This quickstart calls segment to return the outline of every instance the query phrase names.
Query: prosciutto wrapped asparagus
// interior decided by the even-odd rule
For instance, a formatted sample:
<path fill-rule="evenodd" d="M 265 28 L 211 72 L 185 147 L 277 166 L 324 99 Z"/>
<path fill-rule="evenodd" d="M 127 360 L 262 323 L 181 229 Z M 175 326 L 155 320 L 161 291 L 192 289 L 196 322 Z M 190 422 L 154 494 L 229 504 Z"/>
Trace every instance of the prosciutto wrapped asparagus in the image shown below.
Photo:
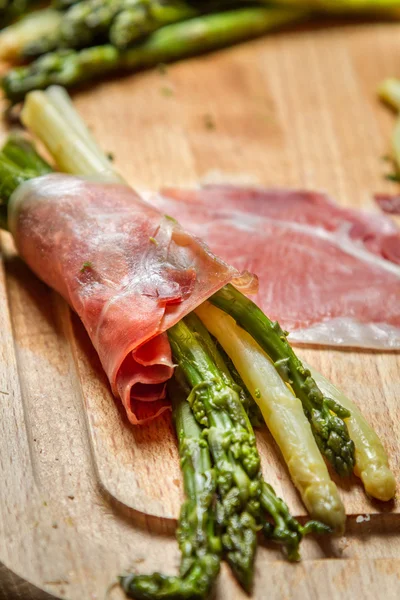
<path fill-rule="evenodd" d="M 182 229 L 176 221 L 143 201 L 129 186 L 116 183 L 88 181 L 71 175 L 49 174 L 27 181 L 16 189 L 9 203 L 9 227 L 22 258 L 43 281 L 61 294 L 80 317 L 100 358 L 114 393 L 121 398 L 131 422 L 137 424 L 156 416 L 170 405 L 165 400 L 165 384 L 172 377 L 173 365 L 170 348 L 165 331 L 232 279 L 238 285 L 255 284 L 255 279 L 249 276 L 241 280 L 237 271 L 212 254 L 202 242 Z"/>
<path fill-rule="evenodd" d="M 244 277 L 217 257 L 199 240 L 183 230 L 175 220 L 144 201 L 122 181 L 99 149 L 65 95 L 56 89 L 33 94 L 24 109 L 23 119 L 40 137 L 63 170 L 88 177 L 50 174 L 50 168 L 34 152 L 18 151 L 18 144 L 7 145 L 0 154 L 2 181 L 0 209 L 14 236 L 21 256 L 44 281 L 61 293 L 82 319 L 99 354 L 115 394 L 121 397 L 132 423 L 139 423 L 165 409 L 165 383 L 178 363 L 177 377 L 200 429 L 190 425 L 188 435 L 193 438 L 193 448 L 182 425 L 182 401 L 173 404 L 188 498 L 197 505 L 196 495 L 207 500 L 211 530 L 199 514 L 182 513 L 178 536 L 183 556 L 180 577 L 130 576 L 122 581 L 124 589 L 135 597 L 160 598 L 193 597 L 202 580 L 201 598 L 207 593 L 218 571 L 221 550 L 245 590 L 251 587 L 257 530 L 263 529 L 267 537 L 284 544 L 290 558 L 298 558 L 298 544 L 305 532 L 323 530 L 318 523 L 302 528 L 290 515 L 286 506 L 263 480 L 250 415 L 251 396 L 258 405 L 277 442 L 310 514 L 337 530 L 343 529 L 345 514 L 341 500 L 322 459 L 321 452 L 343 476 L 353 471 L 361 475 L 369 493 L 386 500 L 393 497 L 395 486 L 380 443 L 364 420 L 362 424 L 363 436 L 355 435 L 356 449 L 364 464 L 354 466 L 354 443 L 349 436 L 346 420 L 352 418 L 352 432 L 362 418 L 347 398 L 344 408 L 335 389 L 330 398 L 320 391 L 310 371 L 296 357 L 278 323 L 270 321 L 257 306 L 240 293 L 239 288 L 252 289 L 257 281 L 248 274 Z M 371 478 L 367 477 L 371 454 L 366 446 L 374 447 L 381 466 Z M 210 459 L 214 466 L 212 487 L 203 479 L 210 471 Z M 208 447 L 210 452 L 199 461 L 196 448 Z M 189 313 L 197 308 L 201 321 Z M 287 428 L 296 432 L 296 439 L 288 435 Z M 213 305 L 212 310 L 204 302 L 208 297 Z M 226 354 L 215 346 L 217 339 Z M 186 465 L 191 466 L 187 481 Z"/>

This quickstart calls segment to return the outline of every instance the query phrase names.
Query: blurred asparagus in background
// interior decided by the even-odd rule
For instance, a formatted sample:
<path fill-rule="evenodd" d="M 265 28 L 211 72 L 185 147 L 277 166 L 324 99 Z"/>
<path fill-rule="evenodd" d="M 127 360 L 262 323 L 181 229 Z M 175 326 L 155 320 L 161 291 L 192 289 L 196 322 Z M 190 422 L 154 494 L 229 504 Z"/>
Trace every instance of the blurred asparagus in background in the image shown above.
<path fill-rule="evenodd" d="M 50 34 L 45 38 L 39 36 L 35 39 L 21 48 L 21 54 L 28 56 L 37 56 L 59 48 L 70 48 L 77 49 L 109 42 L 119 48 L 125 48 L 137 40 L 143 38 L 164 25 L 188 19 L 201 13 L 188 2 L 177 0 L 162 1 L 158 0 L 83 0 L 74 4 L 64 13 L 63 17 Z"/>
<path fill-rule="evenodd" d="M 295 7 L 305 7 L 328 14 L 381 14 L 385 15 L 396 14 L 394 11 L 400 9 L 400 0 L 273 0 L 273 4 Z"/>
<path fill-rule="evenodd" d="M 24 16 L 15 23 L 4 29 L 0 34 L 0 59 L 14 61 L 23 58 L 25 48 L 29 48 L 30 44 L 35 44 L 40 43 L 46 44 L 48 40 L 53 39 L 54 35 L 58 30 L 61 22 L 63 13 L 51 8 L 38 11 L 34 11 Z"/>
<path fill-rule="evenodd" d="M 297 22 L 307 17 L 308 13 L 302 10 L 295 11 L 282 8 L 274 8 L 252 7 L 201 16 L 189 20 L 165 26 L 149 36 L 143 41 L 123 51 L 110 44 L 84 49 L 80 51 L 70 50 L 61 50 L 44 55 L 29 65 L 12 69 L 3 77 L 2 84 L 6 97 L 13 103 L 20 101 L 30 90 L 43 89 L 53 84 L 61 85 L 68 88 L 80 83 L 92 80 L 117 71 L 135 71 L 231 45 L 258 36 L 286 24 Z"/>
<path fill-rule="evenodd" d="M 306 9 L 312 12 L 330 14 L 366 13 L 399 16 L 400 0 L 388 0 L 384 2 L 361 0 L 276 0 L 272 3 L 268 0 L 220 0 L 214 1 L 204 0 L 60 0 L 54 4 L 58 8 L 38 10 L 11 26 L 0 38 L 0 57 L 5 58 L 28 57 L 36 57 L 48 52 L 63 48 L 77 49 L 106 43 L 110 43 L 119 48 L 125 48 L 163 26 L 200 15 L 237 7 L 243 7 L 250 4 L 262 6 L 281 5 L 293 10 Z"/>
<path fill-rule="evenodd" d="M 9 26 L 0 35 L 0 58 L 17 62 L 20 58 L 38 58 L 29 65 L 12 69 L 3 79 L 3 88 L 8 99 L 13 103 L 20 101 L 28 91 L 57 84 L 69 87 L 118 71 L 133 71 L 154 66 L 158 63 L 172 61 L 231 45 L 256 37 L 284 26 L 323 15 L 352 14 L 364 14 L 396 18 L 400 17 L 400 0 L 274 0 L 271 4 L 270 0 L 218 0 L 213 2 L 205 0 L 55 0 L 54 7 L 35 11 Z M 18 0 L 26 7 L 31 0 Z"/>
<path fill-rule="evenodd" d="M 387 104 L 396 111 L 397 117 L 391 138 L 392 151 L 395 173 L 389 176 L 390 178 L 396 181 L 400 181 L 400 113 L 399 115 L 400 107 L 400 80 L 395 78 L 388 78 L 381 83 L 378 89 L 378 94 L 381 100 Z"/>

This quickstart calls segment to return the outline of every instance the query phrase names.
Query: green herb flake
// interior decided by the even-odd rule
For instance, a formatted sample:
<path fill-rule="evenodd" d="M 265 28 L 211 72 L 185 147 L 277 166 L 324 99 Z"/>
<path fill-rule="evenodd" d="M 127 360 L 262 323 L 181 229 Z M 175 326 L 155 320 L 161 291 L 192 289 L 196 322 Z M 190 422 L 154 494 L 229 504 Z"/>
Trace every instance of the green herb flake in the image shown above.
<path fill-rule="evenodd" d="M 114 161 L 115 157 L 114 153 L 110 152 L 107 152 L 106 155 L 108 159 L 112 162 Z"/>
<path fill-rule="evenodd" d="M 204 125 L 207 130 L 215 130 L 216 126 L 215 121 L 212 115 L 210 114 L 205 114 L 203 120 L 204 118 Z"/>
<path fill-rule="evenodd" d="M 166 97 L 170 97 L 174 95 L 174 92 L 172 88 L 167 86 L 163 86 L 160 90 L 162 95 Z"/>
<path fill-rule="evenodd" d="M 159 244 L 157 240 L 153 237 L 149 237 L 149 241 L 156 246 L 160 245 Z"/>
<path fill-rule="evenodd" d="M 169 220 L 175 223 L 177 222 L 176 219 L 169 215 L 166 214 L 164 215 L 165 219 Z"/>
<path fill-rule="evenodd" d="M 261 394 L 259 388 L 257 388 L 254 390 L 254 394 L 257 399 L 261 398 Z"/>
<path fill-rule="evenodd" d="M 80 270 L 81 273 L 85 272 L 88 269 L 92 269 L 93 267 L 93 266 L 92 262 L 88 261 L 84 262 L 81 269 Z"/>
<path fill-rule="evenodd" d="M 390 155 L 386 154 L 381 157 L 381 158 L 382 161 L 387 162 L 392 162 L 393 160 L 393 159 Z"/>

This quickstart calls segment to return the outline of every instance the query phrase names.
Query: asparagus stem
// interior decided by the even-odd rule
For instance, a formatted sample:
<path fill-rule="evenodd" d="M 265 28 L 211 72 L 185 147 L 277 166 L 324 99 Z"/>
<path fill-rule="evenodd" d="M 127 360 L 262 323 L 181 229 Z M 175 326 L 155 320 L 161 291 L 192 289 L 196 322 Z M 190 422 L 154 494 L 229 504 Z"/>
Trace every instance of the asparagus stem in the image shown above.
<path fill-rule="evenodd" d="M 207 442 L 181 389 L 173 379 L 169 385 L 169 395 L 172 401 L 173 415 L 179 446 L 186 499 L 181 509 L 177 535 L 182 557 L 179 577 L 167 576 L 157 573 L 150 575 L 140 575 L 130 574 L 120 578 L 121 586 L 128 595 L 136 599 L 160 599 L 181 600 L 202 599 L 207 597 L 219 572 L 222 548 L 221 541 L 216 532 L 214 505 L 216 486 L 216 475 L 212 466 Z"/>
<path fill-rule="evenodd" d="M 253 427 L 260 427 L 264 422 L 261 410 L 258 405 L 253 399 L 247 387 L 231 359 L 216 339 L 216 349 L 220 354 L 229 371 L 234 383 L 238 386 L 241 391 L 241 399 Z"/>
<path fill-rule="evenodd" d="M 396 489 L 396 482 L 393 474 L 390 470 L 387 454 L 378 436 L 366 420 L 356 405 L 322 375 L 310 366 L 302 363 L 309 369 L 322 392 L 333 398 L 351 412 L 351 416 L 346 420 L 350 435 L 355 445 L 355 455 L 356 459 L 354 469 L 355 474 L 360 477 L 368 494 L 382 501 L 389 501 L 394 497 Z"/>
<path fill-rule="evenodd" d="M 28 180 L 50 172 L 51 168 L 37 153 L 33 146 L 25 139 L 18 135 L 12 134 L 8 139 L 0 154 L 0 228 L 4 229 L 8 229 L 8 204 L 13 192 L 19 185 Z"/>
<path fill-rule="evenodd" d="M 25 171 L 22 169 L 15 163 L 2 153 L 0 151 L 0 205 L 6 209 L 7 205 L 12 194 L 17 187 L 22 183 L 36 176 L 35 172 Z M 6 215 L 7 214 L 3 211 L 3 226 Z"/>
<path fill-rule="evenodd" d="M 24 106 L 21 116 L 23 122 L 45 145 L 61 170 L 78 175 L 97 175 L 106 181 L 119 182 L 123 181 L 113 168 L 112 164 L 98 146 L 88 131 L 85 125 L 73 107 L 67 95 L 59 89 L 50 88 L 46 93 L 38 91 L 30 93 Z"/>
<path fill-rule="evenodd" d="M 233 44 L 265 33 L 281 25 L 298 21 L 307 15 L 306 11 L 280 8 L 253 7 L 200 16 L 186 21 L 165 26 L 146 38 L 143 42 L 125 50 L 121 50 L 111 45 L 98 46 L 79 51 L 69 50 L 62 50 L 47 54 L 28 65 L 10 70 L 2 79 L 2 85 L 7 98 L 14 103 L 19 102 L 32 89 L 43 89 L 53 84 L 70 87 L 82 82 L 92 80 L 118 70 L 128 70 L 132 71 L 151 67 L 160 63 L 173 61 Z"/>
<path fill-rule="evenodd" d="M 378 94 L 382 101 L 386 102 L 390 106 L 395 110 L 398 111 L 400 110 L 400 80 L 395 78 L 387 78 L 379 85 L 378 90 Z"/>
<path fill-rule="evenodd" d="M 286 335 L 277 322 L 271 322 L 257 306 L 232 286 L 228 285 L 211 297 L 210 302 L 233 317 L 237 324 L 248 332 L 274 362 L 274 365 L 285 382 L 291 386 L 297 397 L 301 400 L 305 414 L 309 420 L 316 441 L 320 450 L 340 475 L 348 475 L 353 471 L 354 463 L 354 444 L 349 436 L 346 424 L 343 419 L 349 417 L 350 413 L 331 398 L 324 396 L 317 386 L 309 370 L 305 369 L 287 341 Z"/>

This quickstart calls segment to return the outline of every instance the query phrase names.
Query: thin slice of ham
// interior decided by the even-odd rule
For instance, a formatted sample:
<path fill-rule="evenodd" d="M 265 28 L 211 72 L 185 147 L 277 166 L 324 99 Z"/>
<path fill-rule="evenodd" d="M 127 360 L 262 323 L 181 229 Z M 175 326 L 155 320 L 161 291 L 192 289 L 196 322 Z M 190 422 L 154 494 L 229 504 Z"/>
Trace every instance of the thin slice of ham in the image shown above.
<path fill-rule="evenodd" d="M 116 184 L 93 182 L 67 175 L 51 174 L 24 183 L 14 193 L 10 202 L 9 225 L 21 257 L 43 281 L 62 295 L 81 318 L 96 350 L 115 394 L 121 397 L 130 421 L 135 424 L 154 417 L 168 407 L 165 397 L 165 386 L 174 369 L 169 343 L 165 331 L 229 281 L 245 286 L 253 284 L 252 277 L 240 279 L 238 271 L 213 255 L 203 243 L 181 228 L 176 220 L 146 203 L 129 187 Z"/>
<path fill-rule="evenodd" d="M 161 209 L 179 217 L 180 222 L 195 234 L 202 237 L 214 252 L 240 270 L 245 269 L 257 273 L 260 283 L 258 294 L 255 300 L 266 313 L 291 332 L 290 340 L 301 343 L 388 349 L 400 349 L 400 232 L 390 219 L 382 215 L 341 208 L 324 194 L 295 190 L 269 190 L 218 185 L 192 190 L 166 189 L 162 195 L 153 195 L 152 202 Z"/>

